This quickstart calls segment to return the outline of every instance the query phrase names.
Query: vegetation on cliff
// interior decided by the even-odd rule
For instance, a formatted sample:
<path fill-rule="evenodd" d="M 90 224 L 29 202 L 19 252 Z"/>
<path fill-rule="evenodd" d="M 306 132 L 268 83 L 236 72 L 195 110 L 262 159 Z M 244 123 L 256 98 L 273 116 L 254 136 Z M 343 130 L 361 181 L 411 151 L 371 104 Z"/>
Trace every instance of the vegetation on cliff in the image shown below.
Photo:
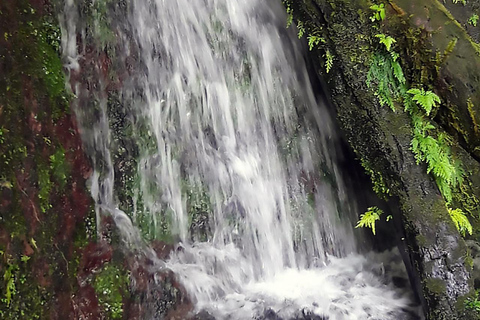
<path fill-rule="evenodd" d="M 91 275 L 95 268 L 102 270 L 102 264 L 110 260 L 109 255 L 93 254 L 87 244 L 96 242 L 94 214 L 85 179 L 90 175 L 90 165 L 85 157 L 74 117 L 69 108 L 70 94 L 66 91 L 64 72 L 60 55 L 60 30 L 53 6 L 42 2 L 24 0 L 0 2 L 0 195 L 0 293 L 0 319 L 59 319 L 74 318 L 97 319 L 102 313 L 116 319 L 122 311 L 122 301 L 111 287 L 116 285 L 126 291 L 125 281 L 113 281 L 118 278 L 112 274 L 116 267 L 109 267 L 97 275 Z M 112 294 L 106 299 L 102 294 L 108 290 Z M 124 279 L 122 273 L 116 272 Z"/>
<path fill-rule="evenodd" d="M 402 231 L 398 237 L 405 240 L 415 273 L 412 280 L 423 297 L 428 319 L 461 318 L 474 317 L 465 314 L 463 302 L 471 289 L 468 281 L 469 257 L 461 239 L 451 247 L 442 239 L 459 237 L 451 232 L 454 225 L 464 236 L 478 237 L 479 205 L 478 156 L 475 151 L 479 144 L 475 129 L 478 118 L 471 88 L 477 83 L 473 75 L 478 72 L 477 45 L 473 39 L 476 7 L 467 2 L 463 4 L 443 3 L 439 1 L 353 1 L 339 0 L 293 1 L 285 0 L 289 20 L 300 21 L 299 34 L 323 39 L 314 46 L 312 55 L 319 74 L 325 78 L 342 127 L 361 163 L 372 179 L 374 189 L 382 198 L 386 198 L 398 208 L 400 202 L 400 214 L 394 212 L 391 227 Z M 370 207 L 361 217 L 358 226 L 373 226 L 381 215 Z M 444 280 L 454 264 L 459 267 L 453 276 L 455 281 Z M 451 257 L 440 263 L 432 252 L 442 252 Z M 327 52 L 334 60 L 327 73 Z M 458 74 L 474 61 L 475 68 Z"/>

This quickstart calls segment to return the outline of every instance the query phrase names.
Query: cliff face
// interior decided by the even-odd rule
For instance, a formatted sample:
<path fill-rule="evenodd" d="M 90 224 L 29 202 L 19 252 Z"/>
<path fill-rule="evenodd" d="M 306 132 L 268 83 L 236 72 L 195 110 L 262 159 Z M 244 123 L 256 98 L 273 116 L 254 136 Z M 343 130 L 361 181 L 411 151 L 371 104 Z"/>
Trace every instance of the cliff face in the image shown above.
<path fill-rule="evenodd" d="M 81 43 L 82 35 L 78 35 L 78 46 L 85 45 L 87 52 L 81 59 L 83 74 L 71 72 L 69 82 L 85 89 L 82 96 L 79 92 L 70 93 L 66 89 L 66 79 L 60 52 L 61 33 L 56 14 L 63 2 L 27 0 L 8 0 L 0 2 L 0 228 L 0 319 L 100 319 L 184 318 L 191 309 L 191 305 L 172 272 L 166 271 L 153 271 L 148 268 L 152 263 L 141 254 L 124 251 L 112 218 L 107 215 L 97 219 L 87 183 L 92 174 L 91 162 L 86 156 L 79 132 L 73 107 L 75 103 L 85 108 L 94 107 L 98 97 L 88 95 L 88 88 L 99 86 L 110 70 L 111 60 L 108 50 L 102 47 L 96 48 L 93 42 Z M 123 2 L 84 1 L 79 7 L 78 13 L 84 16 L 86 23 L 93 23 L 91 17 L 95 6 L 108 4 L 115 9 L 124 10 Z M 150 245 L 158 254 L 164 260 L 172 248 L 163 243 L 155 242 Z M 115 83 L 110 83 L 104 93 L 109 99 L 109 105 L 115 103 Z M 120 110 L 115 104 L 111 109 Z"/>
<path fill-rule="evenodd" d="M 464 308 L 466 299 L 473 289 L 470 274 L 471 263 L 465 243 L 451 219 L 447 209 L 458 208 L 464 211 L 475 226 L 478 217 L 480 192 L 479 147 L 480 96 L 476 92 L 478 87 L 480 60 L 473 25 L 466 25 L 475 12 L 475 7 L 449 4 L 447 9 L 441 1 L 398 1 L 381 2 L 336 0 L 286 1 L 287 9 L 297 21 L 300 33 L 305 33 L 308 37 L 317 74 L 324 78 L 341 126 L 349 142 L 373 181 L 376 191 L 389 199 L 390 204 L 401 208 L 394 216 L 395 224 L 399 225 L 405 234 L 398 234 L 398 245 L 406 251 L 405 259 L 411 270 L 411 279 L 420 296 L 428 319 L 474 319 L 474 315 Z M 424 130 L 437 140 L 449 137 L 445 153 L 464 170 L 460 182 L 451 184 L 451 195 L 445 190 L 442 180 L 430 166 L 436 160 L 426 159 L 413 152 L 419 133 L 418 124 L 419 118 L 432 127 Z M 411 109 L 411 88 L 420 88 L 437 94 L 442 102 L 429 113 Z"/>
<path fill-rule="evenodd" d="M 84 246 L 93 235 L 89 234 L 88 219 L 91 214 L 91 203 L 85 187 L 85 180 L 89 174 L 89 165 L 83 153 L 74 118 L 68 110 L 68 94 L 64 91 L 65 83 L 62 67 L 58 52 L 60 32 L 51 7 L 37 1 L 3 1 L 0 5 L 0 105 L 0 177 L 1 181 L 0 230 L 0 282 L 1 289 L 0 318 L 19 319 L 62 318 L 73 313 L 73 306 L 80 301 L 72 302 L 73 293 L 86 297 L 88 289 L 80 290 L 73 276 L 78 269 Z"/>
<path fill-rule="evenodd" d="M 86 182 L 91 173 L 90 163 L 84 154 L 74 115 L 69 108 L 70 95 L 65 89 L 65 79 L 59 49 L 61 33 L 53 6 L 43 1 L 9 0 L 0 2 L 0 107 L 0 319 L 98 319 L 102 317 L 117 318 L 122 316 L 123 301 L 122 294 L 128 297 L 125 271 L 120 268 L 122 260 L 113 256 L 113 251 L 110 245 L 97 236 L 95 229 L 95 215 Z"/>

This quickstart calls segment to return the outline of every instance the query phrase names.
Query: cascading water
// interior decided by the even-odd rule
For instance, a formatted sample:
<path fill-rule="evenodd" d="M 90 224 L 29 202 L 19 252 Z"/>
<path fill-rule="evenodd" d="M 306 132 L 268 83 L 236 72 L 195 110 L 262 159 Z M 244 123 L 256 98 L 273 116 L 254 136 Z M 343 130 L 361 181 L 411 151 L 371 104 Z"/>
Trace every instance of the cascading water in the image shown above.
<path fill-rule="evenodd" d="M 285 29 L 286 18 L 279 0 L 134 0 L 121 3 L 123 10 L 110 20 L 110 27 L 116 39 L 115 58 L 110 64 L 134 65 L 117 90 L 124 118 L 129 119 L 128 131 L 133 144 L 136 165 L 129 178 L 131 206 L 119 208 L 119 194 L 126 190 L 115 190 L 115 168 L 112 158 L 119 147 L 112 139 L 112 118 L 106 93 L 109 89 L 104 78 L 89 86 L 81 85 L 81 61 L 87 58 L 92 49 L 83 43 L 90 37 L 101 39 L 100 25 L 96 31 L 85 30 L 79 7 L 73 0 L 67 0 L 62 16 L 64 57 L 71 74 L 72 89 L 81 101 L 95 101 L 77 105 L 76 111 L 86 149 L 94 164 L 91 191 L 97 205 L 98 222 L 102 215 L 112 215 L 127 244 L 134 245 L 145 243 L 141 238 L 169 240 L 177 243 L 178 248 L 160 268 L 169 268 L 177 275 L 194 303 L 196 311 L 205 310 L 218 319 L 252 319 L 271 312 L 285 319 L 297 317 L 299 311 L 336 319 L 405 319 L 410 302 L 409 291 L 392 287 L 385 273 L 379 256 L 357 256 L 351 218 L 356 212 L 353 197 L 348 194 L 337 166 L 340 151 L 335 150 L 339 140 L 325 105 L 316 101 L 307 73 L 301 47 L 293 31 Z M 101 75 L 104 61 L 99 61 L 96 70 Z M 401 260 L 391 264 L 403 272 Z M 84 38 L 79 46 L 78 35 Z"/>

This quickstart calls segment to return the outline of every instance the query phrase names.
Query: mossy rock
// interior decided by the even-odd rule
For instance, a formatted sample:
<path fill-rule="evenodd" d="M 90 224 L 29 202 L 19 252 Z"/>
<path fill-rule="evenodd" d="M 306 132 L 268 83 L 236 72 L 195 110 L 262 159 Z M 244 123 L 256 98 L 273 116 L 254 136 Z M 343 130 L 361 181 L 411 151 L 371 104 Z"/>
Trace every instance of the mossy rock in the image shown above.
<path fill-rule="evenodd" d="M 400 207 L 400 213 L 393 218 L 400 223 L 403 233 L 397 234 L 399 246 L 407 248 L 405 261 L 408 269 L 413 270 L 412 282 L 422 299 L 424 309 L 428 319 L 463 319 L 464 311 L 457 302 L 470 293 L 472 288 L 466 263 L 467 251 L 465 244 L 449 217 L 445 203 L 435 182 L 427 172 L 425 165 L 418 165 L 411 150 L 412 128 L 410 116 L 398 105 L 395 112 L 380 104 L 374 90 L 366 85 L 370 59 L 380 48 L 376 34 L 381 33 L 406 38 L 397 44 L 406 79 L 411 83 L 426 81 L 433 86 L 436 82 L 437 70 L 430 54 L 435 55 L 435 47 L 430 42 L 430 31 L 410 24 L 417 16 L 409 17 L 409 11 L 403 6 L 407 1 L 394 1 L 393 6 L 386 3 L 387 17 L 385 21 L 373 21 L 364 18 L 372 15 L 370 7 L 373 3 L 368 1 L 325 0 L 305 1 L 295 6 L 299 19 L 322 30 L 326 43 L 311 53 L 318 73 L 324 76 L 343 131 L 354 151 L 361 160 L 369 165 L 369 170 L 380 176 L 373 179 L 382 182 L 390 192 L 392 201 Z M 327 48 L 335 57 L 335 65 L 327 75 L 323 68 L 325 62 L 323 56 Z M 436 1 L 426 1 L 426 6 L 442 18 L 448 18 Z M 453 25 L 449 30 L 458 37 L 466 33 Z M 409 6 L 424 8 L 424 2 L 409 1 Z M 470 127 L 463 129 L 471 142 L 475 140 L 470 136 L 474 133 Z M 442 53 L 449 44 L 449 40 L 444 40 L 437 46 L 442 46 Z M 448 61 L 454 56 L 453 52 L 444 59 Z M 438 22 L 430 22 L 432 30 L 439 27 L 433 25 Z M 470 42 L 461 45 L 474 48 Z M 441 66 L 439 73 L 448 70 Z M 416 57 L 409 57 L 406 53 L 413 53 Z M 447 97 L 442 95 L 443 101 L 449 101 Z M 440 110 L 436 118 L 442 119 Z M 471 155 L 475 144 L 468 151 Z M 423 47 L 426 52 L 418 52 Z M 467 125 L 465 120 L 460 127 Z M 436 130 L 443 130 L 439 125 Z M 424 69 L 418 70 L 418 65 Z"/>

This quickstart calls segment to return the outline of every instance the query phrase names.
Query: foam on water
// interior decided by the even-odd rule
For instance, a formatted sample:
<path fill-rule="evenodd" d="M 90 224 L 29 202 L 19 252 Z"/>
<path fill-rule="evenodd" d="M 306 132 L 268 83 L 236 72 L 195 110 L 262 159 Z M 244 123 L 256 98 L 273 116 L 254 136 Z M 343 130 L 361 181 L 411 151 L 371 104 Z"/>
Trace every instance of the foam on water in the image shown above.
<path fill-rule="evenodd" d="M 366 255 L 351 254 L 343 258 L 331 256 L 324 262 L 310 269 L 286 268 L 269 279 L 248 282 L 248 277 L 243 273 L 249 266 L 236 263 L 242 261 L 240 252 L 233 247 L 216 254 L 212 252 L 206 253 L 200 249 L 195 253 L 203 257 L 216 256 L 213 264 L 201 263 L 210 269 L 201 268 L 198 264 L 178 263 L 175 258 L 170 261 L 169 267 L 178 273 L 189 292 L 197 292 L 197 310 L 204 310 L 218 319 L 257 319 L 273 313 L 278 319 L 302 319 L 306 315 L 322 317 L 332 320 L 363 320 L 372 319 L 381 320 L 420 319 L 420 307 L 412 302 L 414 298 L 408 287 L 408 281 L 405 268 L 398 252 L 370 253 Z M 226 277 L 219 278 L 215 276 L 217 271 L 215 265 L 222 266 L 230 265 L 231 278 L 242 278 L 247 282 L 226 293 L 222 288 L 233 287 L 224 282 Z M 394 278 L 400 283 L 399 288 L 392 284 Z"/>

